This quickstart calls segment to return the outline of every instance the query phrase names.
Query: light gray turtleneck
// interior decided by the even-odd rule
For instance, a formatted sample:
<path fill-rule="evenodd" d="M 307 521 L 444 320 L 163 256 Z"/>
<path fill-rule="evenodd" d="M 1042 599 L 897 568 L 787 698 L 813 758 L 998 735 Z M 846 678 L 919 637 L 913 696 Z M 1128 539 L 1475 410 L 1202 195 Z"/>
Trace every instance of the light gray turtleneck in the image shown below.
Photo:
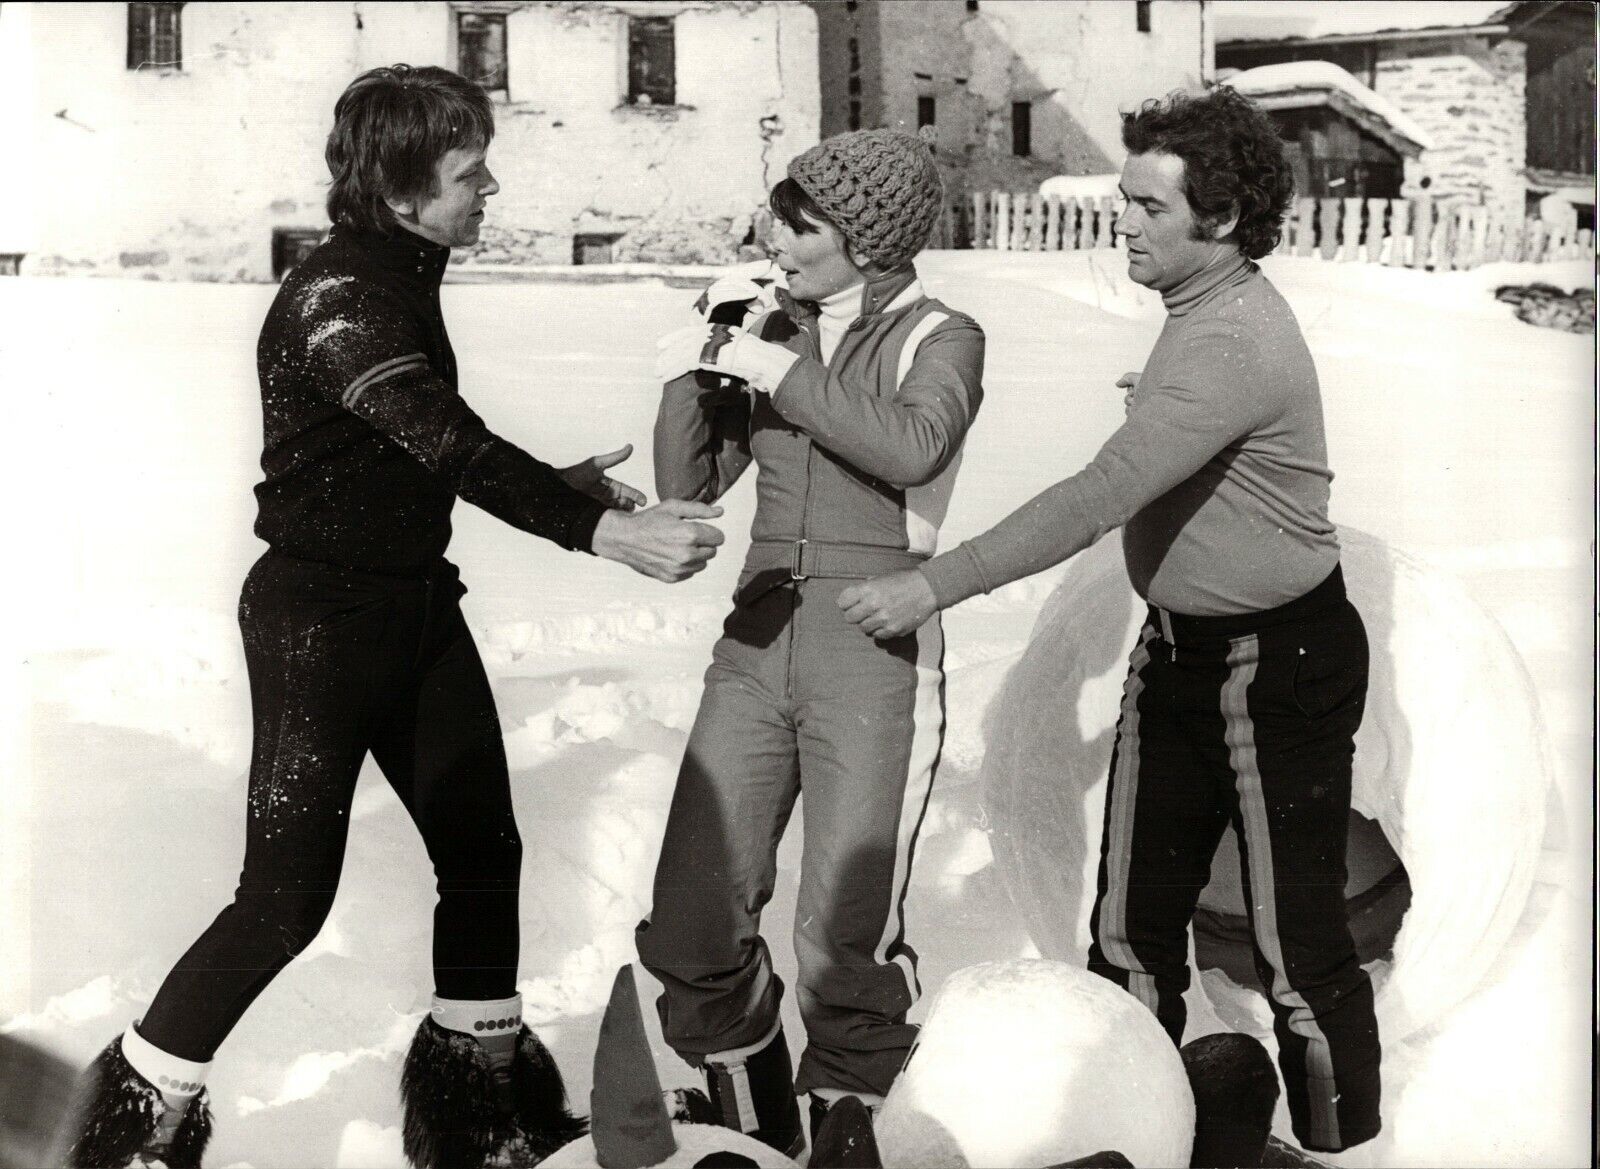
<path fill-rule="evenodd" d="M 1317 374 L 1297 321 L 1287 303 L 1254 263 L 1236 254 L 1163 295 L 1169 317 L 1140 377 L 1129 416 L 1085 469 L 1045 490 L 986 532 L 921 566 L 942 608 L 1059 563 L 1124 524 L 1124 552 L 1131 580 L 1140 595 L 1169 612 L 1199 616 L 1232 615 L 1269 609 L 1301 596 L 1325 579 L 1339 561 L 1337 538 L 1328 517 L 1330 473 Z"/>

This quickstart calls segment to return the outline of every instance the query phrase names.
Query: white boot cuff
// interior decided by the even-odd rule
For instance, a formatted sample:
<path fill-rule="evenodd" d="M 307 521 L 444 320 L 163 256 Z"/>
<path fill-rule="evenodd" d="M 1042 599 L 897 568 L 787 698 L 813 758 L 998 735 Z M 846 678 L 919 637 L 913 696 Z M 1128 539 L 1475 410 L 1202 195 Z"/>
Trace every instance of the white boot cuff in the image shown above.
<path fill-rule="evenodd" d="M 501 1000 L 454 1000 L 433 996 L 430 1014 L 437 1025 L 450 1030 L 480 1037 L 517 1032 L 522 1024 L 522 999 L 519 993 Z"/>
<path fill-rule="evenodd" d="M 810 1094 L 830 1106 L 847 1096 L 854 1096 L 874 1114 L 882 1107 L 885 1097 L 875 1094 L 866 1092 L 828 1088 L 817 1088 L 811 1090 Z"/>
<path fill-rule="evenodd" d="M 746 1046 L 706 1055 L 704 1059 L 707 1064 L 726 1068 L 741 1065 L 752 1056 L 763 1050 L 774 1040 L 781 1026 L 781 1018 L 774 1022 L 771 1028 L 758 1040 Z"/>
<path fill-rule="evenodd" d="M 195 1096 L 203 1087 L 211 1062 L 199 1063 L 182 1059 L 168 1053 L 150 1043 L 137 1033 L 134 1025 L 130 1025 L 123 1034 L 121 1044 L 123 1056 L 139 1075 L 164 1093 L 179 1096 Z"/>

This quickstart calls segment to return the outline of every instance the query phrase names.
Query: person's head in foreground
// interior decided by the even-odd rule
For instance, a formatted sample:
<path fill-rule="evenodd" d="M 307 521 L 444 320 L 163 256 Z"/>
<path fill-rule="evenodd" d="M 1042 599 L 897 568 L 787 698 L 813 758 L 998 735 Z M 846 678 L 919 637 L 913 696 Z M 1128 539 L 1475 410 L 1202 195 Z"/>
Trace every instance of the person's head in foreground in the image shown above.
<path fill-rule="evenodd" d="M 478 240 L 485 201 L 500 189 L 486 163 L 486 152 L 495 132 L 491 105 L 482 88 L 444 68 L 397 65 L 372 69 L 356 78 L 339 98 L 325 153 L 332 180 L 326 205 L 332 222 L 355 231 L 388 235 L 398 226 L 443 247 L 469 246 Z"/>
<path fill-rule="evenodd" d="M 926 245 L 941 214 L 943 188 L 930 146 L 918 137 L 891 129 L 852 131 L 828 139 L 797 156 L 788 166 L 788 176 L 773 188 L 768 202 L 774 215 L 771 241 L 775 263 L 786 272 L 789 292 L 797 299 L 818 301 L 857 284 L 906 268 Z"/>
<path fill-rule="evenodd" d="M 1127 204 L 1114 227 L 1127 247 L 1130 279 L 1162 293 L 1177 287 L 1200 270 L 1238 254 L 1253 260 L 1270 253 L 1278 244 L 1284 218 L 1293 195 L 1293 177 L 1280 136 L 1260 108 L 1225 85 L 1198 95 L 1179 93 L 1145 102 L 1136 112 L 1122 114 L 1122 141 L 1129 153 L 1122 172 L 1121 190 Z"/>

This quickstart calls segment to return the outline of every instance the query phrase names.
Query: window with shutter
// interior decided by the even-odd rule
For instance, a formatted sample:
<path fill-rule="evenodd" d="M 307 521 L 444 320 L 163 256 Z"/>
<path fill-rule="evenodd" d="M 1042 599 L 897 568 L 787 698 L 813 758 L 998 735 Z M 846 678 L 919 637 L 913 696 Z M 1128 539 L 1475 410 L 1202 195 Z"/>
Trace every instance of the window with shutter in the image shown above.
<path fill-rule="evenodd" d="M 1012 154 L 1019 157 L 1031 157 L 1031 102 L 1012 102 Z"/>
<path fill-rule="evenodd" d="M 461 11 L 456 13 L 457 31 L 457 73 L 479 85 L 493 96 L 505 98 L 507 91 L 506 18 L 504 13 Z"/>
<path fill-rule="evenodd" d="M 580 233 L 573 236 L 573 253 L 572 264 L 577 265 L 609 264 L 614 262 L 615 246 L 622 237 L 620 233 Z"/>
<path fill-rule="evenodd" d="M 676 103 L 675 74 L 675 37 L 674 20 L 670 17 L 633 17 L 628 20 L 628 104 L 672 106 Z"/>
<path fill-rule="evenodd" d="M 326 231 L 319 228 L 303 227 L 273 228 L 271 238 L 271 264 L 274 278 L 279 280 L 314 251 L 326 237 Z"/>
<path fill-rule="evenodd" d="M 128 3 L 128 28 L 126 68 L 130 70 L 155 69 L 180 70 L 182 66 L 181 37 L 181 3 L 147 3 Z"/>

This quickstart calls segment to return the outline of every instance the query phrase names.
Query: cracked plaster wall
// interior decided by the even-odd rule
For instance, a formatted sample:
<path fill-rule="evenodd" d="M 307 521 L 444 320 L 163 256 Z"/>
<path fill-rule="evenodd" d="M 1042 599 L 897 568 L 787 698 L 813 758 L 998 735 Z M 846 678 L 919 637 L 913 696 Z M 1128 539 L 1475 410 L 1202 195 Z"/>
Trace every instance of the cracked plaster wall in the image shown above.
<path fill-rule="evenodd" d="M 127 71 L 125 4 L 0 5 L 0 60 L 26 60 L 1 94 L 28 114 L 17 137 L 19 173 L 51 176 L 0 206 L 0 251 L 27 252 L 24 272 L 80 272 L 170 279 L 269 280 L 272 227 L 326 227 L 323 146 L 337 95 L 360 70 L 396 61 L 453 66 L 452 12 L 445 3 L 210 3 L 184 6 L 182 71 Z M 615 260 L 719 261 L 733 259 L 755 211 L 792 156 L 818 140 L 816 17 L 800 3 L 747 0 L 630 0 L 585 4 L 562 0 L 514 8 L 507 20 L 509 101 L 496 104 L 497 136 L 489 158 L 503 189 L 491 202 L 481 244 L 466 258 L 483 263 L 570 263 L 574 233 L 617 233 Z M 677 106 L 649 110 L 625 105 L 629 15 L 676 17 Z"/>
<path fill-rule="evenodd" d="M 27 252 L 24 272 L 84 272 L 179 279 L 269 279 L 271 228 L 278 225 L 325 224 L 323 147 L 333 102 L 356 70 L 349 5 L 207 3 L 186 5 L 183 14 L 183 71 L 127 71 L 125 3 L 0 5 L 0 39 L 32 65 L 23 90 L 4 93 L 8 113 L 20 109 L 21 150 L 9 186 L 29 197 L 0 222 L 0 251 Z"/>
<path fill-rule="evenodd" d="M 1134 4 L 1092 0 L 981 0 L 976 13 L 951 0 L 891 0 L 876 5 L 881 20 L 883 124 L 915 130 L 919 95 L 935 96 L 939 153 L 948 168 L 966 187 L 1025 186 L 1053 174 L 1096 174 L 1119 170 L 1125 153 L 1120 144 L 1120 111 L 1176 89 L 1199 86 L 1203 53 L 1200 6 L 1192 0 L 1156 0 L 1149 34 L 1137 31 Z M 1012 155 L 1012 102 L 1032 102 L 1032 157 Z"/>

